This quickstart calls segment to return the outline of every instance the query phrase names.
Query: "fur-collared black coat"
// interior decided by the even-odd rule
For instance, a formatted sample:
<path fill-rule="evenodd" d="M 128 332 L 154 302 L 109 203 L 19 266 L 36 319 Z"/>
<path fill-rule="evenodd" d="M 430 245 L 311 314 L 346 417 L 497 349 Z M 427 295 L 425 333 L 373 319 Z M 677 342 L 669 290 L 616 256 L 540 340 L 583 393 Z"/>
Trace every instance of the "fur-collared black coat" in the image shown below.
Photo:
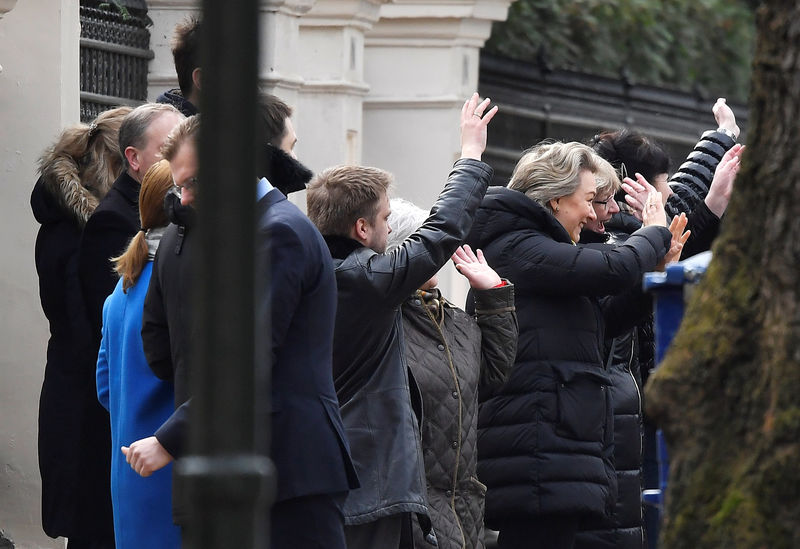
<path fill-rule="evenodd" d="M 98 403 L 95 384 L 96 353 L 92 354 L 92 339 L 78 273 L 78 251 L 84 225 L 108 189 L 97 187 L 96 183 L 81 181 L 77 163 L 68 156 L 51 154 L 43 160 L 40 177 L 33 189 L 30 201 L 34 216 L 41 225 L 36 239 L 35 258 L 42 309 L 49 323 L 50 335 L 47 347 L 47 360 L 39 406 L 38 452 L 42 487 L 42 523 L 44 532 L 51 537 L 64 536 L 75 539 L 94 540 L 111 547 L 114 542 L 110 486 L 110 428 L 108 412 Z"/>

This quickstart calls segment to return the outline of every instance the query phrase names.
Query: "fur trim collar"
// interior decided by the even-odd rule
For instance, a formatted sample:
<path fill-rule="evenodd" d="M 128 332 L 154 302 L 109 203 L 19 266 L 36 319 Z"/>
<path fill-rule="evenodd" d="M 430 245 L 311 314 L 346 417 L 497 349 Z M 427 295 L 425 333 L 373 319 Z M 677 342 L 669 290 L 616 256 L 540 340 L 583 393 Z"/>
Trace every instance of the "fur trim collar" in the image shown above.
<path fill-rule="evenodd" d="M 92 214 L 102 198 L 108 191 L 110 187 L 99 188 L 96 182 L 85 182 L 81 180 L 80 168 L 76 160 L 67 154 L 57 154 L 49 149 L 42 158 L 40 164 L 40 173 L 46 191 L 57 200 L 60 206 L 77 221 L 78 225 L 82 228 Z"/>

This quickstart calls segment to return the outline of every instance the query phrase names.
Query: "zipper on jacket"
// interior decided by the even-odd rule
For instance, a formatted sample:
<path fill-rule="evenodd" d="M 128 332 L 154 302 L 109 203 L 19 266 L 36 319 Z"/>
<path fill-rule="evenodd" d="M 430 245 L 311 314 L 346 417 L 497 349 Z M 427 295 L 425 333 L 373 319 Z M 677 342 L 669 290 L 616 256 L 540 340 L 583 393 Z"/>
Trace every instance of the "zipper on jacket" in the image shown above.
<path fill-rule="evenodd" d="M 630 357 L 627 370 L 636 388 L 638 401 L 639 423 L 639 434 L 638 438 L 639 444 L 639 449 L 638 453 L 640 466 L 639 465 L 640 472 L 639 474 L 640 490 L 639 516 L 640 522 L 643 518 L 643 510 L 641 500 L 642 481 L 641 474 L 641 468 L 643 449 L 642 444 L 642 421 L 643 417 L 642 408 L 642 401 L 641 392 L 636 379 L 632 371 L 632 366 L 634 359 L 635 341 L 635 337 L 638 337 L 638 333 L 631 336 L 631 348 Z M 644 529 L 640 528 L 643 539 L 644 537 Z"/>
<path fill-rule="evenodd" d="M 455 498 L 458 485 L 458 472 L 461 455 L 462 433 L 462 418 L 463 414 L 462 405 L 463 400 L 458 379 L 449 346 L 440 325 L 422 301 L 422 307 L 437 330 L 445 350 L 450 371 L 453 378 L 458 396 L 458 419 L 457 442 L 455 465 L 453 475 L 453 480 L 450 501 L 450 506 L 457 525 L 461 534 L 461 548 L 466 549 L 466 537 L 459 517 L 455 505 Z M 441 306 L 442 325 L 445 319 L 444 303 Z M 441 300 L 445 299 L 440 296 Z"/>

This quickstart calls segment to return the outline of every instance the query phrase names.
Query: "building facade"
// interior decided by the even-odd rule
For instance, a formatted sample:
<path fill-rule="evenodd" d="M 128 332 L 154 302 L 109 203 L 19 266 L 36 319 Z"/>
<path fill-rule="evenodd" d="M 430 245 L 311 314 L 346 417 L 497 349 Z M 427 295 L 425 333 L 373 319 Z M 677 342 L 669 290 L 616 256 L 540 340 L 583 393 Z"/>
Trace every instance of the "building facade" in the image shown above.
<path fill-rule="evenodd" d="M 460 150 L 458 118 L 463 99 L 477 88 L 479 51 L 490 32 L 492 21 L 505 19 L 510 0 L 261 0 L 259 9 L 262 35 L 259 70 L 261 90 L 276 94 L 295 107 L 299 157 L 316 172 L 334 164 L 357 163 L 379 166 L 396 174 L 395 195 L 411 199 L 423 207 L 431 206 Z M 5 235 L 0 287 L 3 302 L 0 329 L 0 492 L 0 547 L 64 547 L 64 539 L 50 540 L 40 529 L 40 480 L 37 462 L 37 413 L 49 330 L 40 306 L 33 254 L 37 229 L 28 200 L 37 175 L 37 159 L 63 128 L 80 120 L 80 0 L 0 0 L 0 175 L 0 230 Z M 147 3 L 153 56 L 148 65 L 147 98 L 151 100 L 164 90 L 177 85 L 169 44 L 174 24 L 199 9 L 195 0 L 152 0 Z M 464 296 L 464 285 L 452 272 L 444 277 L 445 294 Z M 293 200 L 304 205 L 305 198 L 300 192 Z"/>

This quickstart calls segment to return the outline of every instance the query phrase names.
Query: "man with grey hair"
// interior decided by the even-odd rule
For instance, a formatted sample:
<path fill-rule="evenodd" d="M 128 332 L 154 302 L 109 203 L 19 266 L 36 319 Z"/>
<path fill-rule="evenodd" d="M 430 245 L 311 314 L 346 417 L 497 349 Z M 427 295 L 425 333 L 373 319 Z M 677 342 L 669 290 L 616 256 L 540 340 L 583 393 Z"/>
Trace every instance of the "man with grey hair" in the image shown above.
<path fill-rule="evenodd" d="M 171 105 L 148 103 L 136 108 L 127 115 L 120 126 L 119 135 L 120 150 L 123 157 L 124 169 L 87 222 L 82 236 L 79 255 L 79 275 L 92 333 L 92 340 L 95 350 L 99 347 L 103 304 L 107 296 L 113 291 L 118 278 L 111 266 L 110 259 L 121 254 L 129 241 L 139 228 L 138 197 L 141 180 L 146 172 L 160 158 L 160 149 L 170 131 L 184 116 Z"/>

